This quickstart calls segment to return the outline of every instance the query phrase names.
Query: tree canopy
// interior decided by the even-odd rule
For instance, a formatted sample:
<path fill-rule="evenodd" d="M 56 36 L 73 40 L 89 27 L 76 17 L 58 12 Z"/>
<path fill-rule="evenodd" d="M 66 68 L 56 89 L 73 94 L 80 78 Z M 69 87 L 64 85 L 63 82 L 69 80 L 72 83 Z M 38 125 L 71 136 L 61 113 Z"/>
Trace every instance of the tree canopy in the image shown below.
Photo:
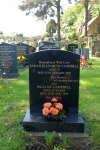
<path fill-rule="evenodd" d="M 84 14 L 85 10 L 84 7 L 81 6 L 83 5 L 77 4 L 69 7 L 68 8 L 62 16 L 61 19 L 61 29 L 64 34 L 66 34 L 67 38 L 70 39 L 77 39 L 76 31 L 79 25 L 81 25 L 82 21 L 83 23 Z"/>
<path fill-rule="evenodd" d="M 60 40 L 60 11 L 62 8 L 60 5 L 61 0 L 22 0 L 22 4 L 20 6 L 19 4 L 19 9 L 23 10 L 21 11 L 26 11 L 26 15 L 29 15 L 31 13 L 37 17 L 39 19 L 37 20 L 42 20 L 47 19 L 48 16 L 51 17 L 57 16 L 57 28 L 58 40 Z"/>

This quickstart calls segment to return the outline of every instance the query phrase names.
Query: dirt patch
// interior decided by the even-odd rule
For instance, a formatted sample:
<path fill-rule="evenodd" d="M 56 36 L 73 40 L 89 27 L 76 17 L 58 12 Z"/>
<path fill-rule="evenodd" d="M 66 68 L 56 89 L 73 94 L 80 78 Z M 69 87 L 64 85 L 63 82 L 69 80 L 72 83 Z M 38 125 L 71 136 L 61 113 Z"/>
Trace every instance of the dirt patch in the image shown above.
<path fill-rule="evenodd" d="M 55 138 L 55 141 L 51 148 L 46 145 L 46 142 L 45 137 L 29 137 L 27 142 L 29 146 L 26 147 L 25 150 L 53 150 L 54 146 L 56 147 L 61 144 L 62 144 L 62 140 L 58 137 Z M 93 150 L 94 144 L 92 143 L 91 142 L 89 138 L 67 138 L 67 142 L 71 141 L 72 143 L 70 147 L 66 149 L 62 149 L 65 150 Z M 96 150 L 98 149 L 97 147 Z"/>

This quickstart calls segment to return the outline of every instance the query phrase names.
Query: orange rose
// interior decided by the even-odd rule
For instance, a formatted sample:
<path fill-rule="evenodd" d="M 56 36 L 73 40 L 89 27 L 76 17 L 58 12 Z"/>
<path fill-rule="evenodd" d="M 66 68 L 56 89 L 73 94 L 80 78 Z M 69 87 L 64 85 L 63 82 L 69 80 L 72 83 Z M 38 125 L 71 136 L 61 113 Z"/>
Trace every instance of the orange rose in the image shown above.
<path fill-rule="evenodd" d="M 54 109 L 52 113 L 54 115 L 58 115 L 59 111 L 58 109 L 54 108 Z"/>
<path fill-rule="evenodd" d="M 51 102 L 52 101 L 53 102 L 57 102 L 58 100 L 56 98 L 52 98 Z"/>
<path fill-rule="evenodd" d="M 55 107 L 61 110 L 63 109 L 63 105 L 61 103 L 57 103 L 56 102 Z"/>
<path fill-rule="evenodd" d="M 44 102 L 43 107 L 51 108 L 49 107 L 53 104 L 49 103 L 45 103 Z"/>
<path fill-rule="evenodd" d="M 50 113 L 54 113 L 53 112 L 55 108 L 53 107 L 50 108 Z"/>
<path fill-rule="evenodd" d="M 49 109 L 46 107 L 44 107 L 43 110 L 43 115 L 47 116 L 49 113 Z"/>

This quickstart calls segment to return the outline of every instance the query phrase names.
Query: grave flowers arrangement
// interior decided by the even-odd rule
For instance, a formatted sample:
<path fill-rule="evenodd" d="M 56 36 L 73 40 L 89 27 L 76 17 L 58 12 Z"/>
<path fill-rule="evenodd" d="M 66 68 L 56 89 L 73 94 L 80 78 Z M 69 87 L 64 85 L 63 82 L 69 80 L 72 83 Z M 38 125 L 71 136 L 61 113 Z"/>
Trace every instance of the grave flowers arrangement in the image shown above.
<path fill-rule="evenodd" d="M 80 55 L 80 65 L 81 69 L 89 69 L 94 67 L 91 67 L 92 63 L 89 59 L 86 59 L 84 55 Z"/>
<path fill-rule="evenodd" d="M 26 58 L 23 56 L 18 56 L 17 58 L 18 68 L 22 68 L 20 67 L 25 66 L 25 62 Z"/>
<path fill-rule="evenodd" d="M 59 104 L 58 101 L 56 98 L 52 98 L 51 102 L 44 103 L 43 106 L 43 110 L 42 110 L 44 117 L 48 118 L 50 120 L 62 120 L 64 116 L 65 118 L 66 116 L 64 115 L 65 113 L 64 109 L 63 111 L 63 106 L 60 102 Z"/>

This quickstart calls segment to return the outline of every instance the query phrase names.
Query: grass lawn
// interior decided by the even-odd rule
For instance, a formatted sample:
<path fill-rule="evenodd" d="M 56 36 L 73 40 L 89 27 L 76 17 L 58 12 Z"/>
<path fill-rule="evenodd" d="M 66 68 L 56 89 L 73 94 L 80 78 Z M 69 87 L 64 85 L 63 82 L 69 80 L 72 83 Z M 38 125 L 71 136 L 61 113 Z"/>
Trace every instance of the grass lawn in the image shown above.
<path fill-rule="evenodd" d="M 3 150 L 25 150 L 25 148 L 29 145 L 28 141 L 30 134 L 25 131 L 24 130 L 22 124 L 25 115 L 27 110 L 29 109 L 29 81 L 28 68 L 22 72 L 20 72 L 20 78 L 12 82 L 7 82 L 1 86 L 0 87 L 0 149 Z M 98 146 L 100 149 L 100 58 L 93 58 L 95 57 L 91 58 L 91 59 L 94 69 L 84 70 L 80 70 L 80 82 L 79 103 L 79 109 L 81 112 L 84 119 L 85 125 L 85 132 L 91 133 L 90 134 L 90 136 L 89 141 L 95 144 L 96 150 Z"/>

